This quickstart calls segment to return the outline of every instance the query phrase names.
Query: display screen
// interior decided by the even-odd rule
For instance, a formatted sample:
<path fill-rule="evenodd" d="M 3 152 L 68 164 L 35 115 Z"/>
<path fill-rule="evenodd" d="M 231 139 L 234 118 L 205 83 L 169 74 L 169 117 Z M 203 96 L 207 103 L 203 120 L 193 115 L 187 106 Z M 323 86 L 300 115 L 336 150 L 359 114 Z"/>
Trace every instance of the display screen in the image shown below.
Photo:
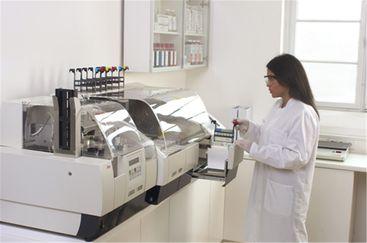
<path fill-rule="evenodd" d="M 136 158 L 135 158 L 129 161 L 129 166 L 131 166 L 139 162 L 139 157 L 138 157 Z"/>

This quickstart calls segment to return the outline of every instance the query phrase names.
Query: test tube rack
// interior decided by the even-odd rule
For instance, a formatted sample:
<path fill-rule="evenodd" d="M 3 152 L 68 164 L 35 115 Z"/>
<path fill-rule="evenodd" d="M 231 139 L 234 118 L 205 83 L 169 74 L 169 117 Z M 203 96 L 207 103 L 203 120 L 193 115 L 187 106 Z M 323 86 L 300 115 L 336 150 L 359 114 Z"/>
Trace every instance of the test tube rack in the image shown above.
<path fill-rule="evenodd" d="M 88 92 L 96 93 L 99 92 L 105 92 L 122 88 L 124 88 L 125 84 L 125 73 L 129 68 L 125 65 L 121 66 L 105 66 L 93 67 L 71 68 L 70 67 L 69 72 L 73 74 L 74 85 L 74 89 L 81 93 Z"/>

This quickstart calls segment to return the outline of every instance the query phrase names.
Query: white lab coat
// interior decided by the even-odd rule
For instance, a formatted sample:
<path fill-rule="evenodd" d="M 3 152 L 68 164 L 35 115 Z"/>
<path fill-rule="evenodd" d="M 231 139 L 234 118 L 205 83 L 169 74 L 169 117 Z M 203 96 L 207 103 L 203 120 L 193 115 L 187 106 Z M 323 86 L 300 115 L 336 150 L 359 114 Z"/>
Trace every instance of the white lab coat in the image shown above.
<path fill-rule="evenodd" d="M 285 107 L 281 108 L 282 100 L 280 99 L 275 104 L 262 125 L 257 125 L 251 121 L 247 133 L 242 135 L 253 142 L 249 151 L 250 156 L 256 160 L 247 211 L 245 227 L 245 236 L 246 242 L 266 241 L 289 242 L 307 242 L 308 238 L 305 223 L 311 191 L 319 132 L 319 119 L 313 108 L 295 99 L 290 99 Z"/>

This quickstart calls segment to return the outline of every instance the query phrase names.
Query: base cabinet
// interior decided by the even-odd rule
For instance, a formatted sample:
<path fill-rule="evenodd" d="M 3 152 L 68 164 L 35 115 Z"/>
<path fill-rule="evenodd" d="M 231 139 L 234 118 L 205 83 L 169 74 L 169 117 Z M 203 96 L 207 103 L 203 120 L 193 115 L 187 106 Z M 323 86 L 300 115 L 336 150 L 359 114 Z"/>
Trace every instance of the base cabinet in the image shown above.
<path fill-rule="evenodd" d="M 124 223 L 117 226 L 108 232 L 97 239 L 96 238 L 95 242 L 139 242 L 141 241 L 141 237 L 140 230 L 141 226 L 140 218 L 138 217 L 134 217 L 133 215 L 133 217 L 124 222 Z"/>
<path fill-rule="evenodd" d="M 153 206 L 155 210 L 152 210 L 148 213 L 142 215 L 141 222 L 141 242 L 169 242 L 169 212 L 170 202 L 171 201 L 167 200 L 156 206 Z"/>
<path fill-rule="evenodd" d="M 207 241 L 208 237 L 209 203 L 207 200 L 210 196 L 210 181 L 195 181 L 193 185 L 183 189 L 182 192 L 173 195 L 170 201 L 170 241 L 188 242 L 191 241 Z"/>
<path fill-rule="evenodd" d="M 255 162 L 251 160 L 246 160 L 240 164 L 238 168 L 237 176 L 225 189 L 224 214 L 223 240 L 231 241 L 244 242 L 244 223 L 248 199 L 251 185 L 252 175 L 253 170 Z"/>
<path fill-rule="evenodd" d="M 352 240 L 354 191 L 354 171 L 320 168 L 316 168 L 315 171 L 313 184 L 306 226 L 308 231 L 308 238 L 310 242 L 347 242 Z M 224 229 L 223 236 L 224 240 L 243 242 L 245 241 L 244 235 L 245 219 L 246 211 L 254 165 L 254 161 L 246 161 L 240 165 L 237 177 L 226 187 L 225 193 Z"/>
<path fill-rule="evenodd" d="M 224 189 L 223 182 L 204 180 L 194 180 L 194 181 L 158 205 L 152 205 L 145 209 L 141 212 L 108 232 L 96 240 L 96 242 L 210 242 L 221 242 L 223 236 Z"/>
<path fill-rule="evenodd" d="M 222 186 L 223 182 L 204 180 L 196 180 L 193 184 L 173 196 L 170 200 L 170 242 L 203 242 L 214 241 L 219 242 L 222 240 L 223 216 L 224 189 Z"/>
<path fill-rule="evenodd" d="M 354 171 L 349 171 L 321 168 L 316 168 L 314 178 L 310 203 L 306 225 L 309 237 L 309 241 L 314 242 L 350 242 L 352 238 L 353 206 L 354 182 Z"/>

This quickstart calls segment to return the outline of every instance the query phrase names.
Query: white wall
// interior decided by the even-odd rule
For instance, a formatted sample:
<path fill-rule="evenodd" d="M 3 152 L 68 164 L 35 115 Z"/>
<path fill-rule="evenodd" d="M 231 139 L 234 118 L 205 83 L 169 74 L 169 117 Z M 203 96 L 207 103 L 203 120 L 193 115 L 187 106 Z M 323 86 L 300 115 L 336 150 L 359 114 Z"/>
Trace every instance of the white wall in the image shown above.
<path fill-rule="evenodd" d="M 126 76 L 127 83 L 136 82 L 144 84 L 149 86 L 170 87 L 172 87 L 185 88 L 186 84 L 186 72 L 184 71 L 177 71 L 173 72 L 151 73 L 127 73 Z"/>
<path fill-rule="evenodd" d="M 238 104 L 243 105 L 251 105 L 253 108 L 253 118 L 259 122 L 267 113 L 274 101 L 269 94 L 263 77 L 266 73 L 266 65 L 269 60 L 280 52 L 281 15 L 281 1 L 211 1 L 211 20 L 209 51 L 209 66 L 207 69 L 191 71 L 187 72 L 187 87 L 195 90 L 201 95 L 208 110 L 226 126 L 230 126 L 231 118 L 231 107 Z"/>
<path fill-rule="evenodd" d="M 55 87 L 72 87 L 72 78 L 68 71 L 72 67 L 121 64 L 122 55 L 121 41 L 122 37 L 122 25 L 121 18 L 122 6 L 120 1 L 15 1 L 1 1 L 1 100 L 38 95 L 46 95 L 54 92 Z"/>

